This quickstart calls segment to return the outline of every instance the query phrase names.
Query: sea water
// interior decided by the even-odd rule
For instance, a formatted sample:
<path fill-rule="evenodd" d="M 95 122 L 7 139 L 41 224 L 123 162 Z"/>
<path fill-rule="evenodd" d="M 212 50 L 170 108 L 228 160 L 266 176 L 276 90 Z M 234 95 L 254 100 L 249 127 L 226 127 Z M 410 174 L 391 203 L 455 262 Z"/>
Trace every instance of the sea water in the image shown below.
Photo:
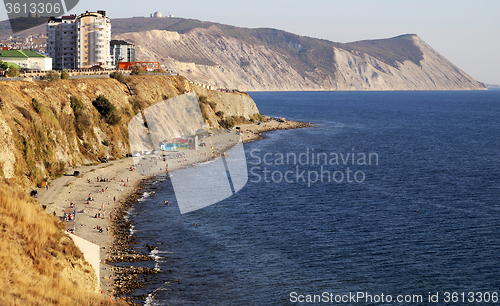
<path fill-rule="evenodd" d="M 133 208 L 130 216 L 138 243 L 136 249 L 147 252 L 143 245 L 153 245 L 154 262 L 144 263 L 162 271 L 148 279 L 152 284 L 132 294 L 150 294 L 147 300 L 148 305 L 293 305 L 308 299 L 336 304 L 347 297 L 341 304 L 362 305 L 389 304 L 379 298 L 391 296 L 392 300 L 417 298 L 417 304 L 428 305 L 430 296 L 437 297 L 440 305 L 445 305 L 447 291 L 452 305 L 465 305 L 461 299 L 473 291 L 473 301 L 478 302 L 477 292 L 490 295 L 490 304 L 500 291 L 500 91 L 444 92 L 311 92 L 249 93 L 263 114 L 317 124 L 312 128 L 265 133 L 266 139 L 245 144 L 249 182 L 238 193 L 214 205 L 181 216 L 175 201 L 175 193 L 168 179 L 156 182 L 152 188 L 157 195 L 147 197 Z M 353 301 L 349 296 L 361 294 L 372 298 Z M 455 304 L 451 300 L 453 291 L 459 299 Z M 164 206 L 163 200 L 169 200 L 170 206 Z"/>

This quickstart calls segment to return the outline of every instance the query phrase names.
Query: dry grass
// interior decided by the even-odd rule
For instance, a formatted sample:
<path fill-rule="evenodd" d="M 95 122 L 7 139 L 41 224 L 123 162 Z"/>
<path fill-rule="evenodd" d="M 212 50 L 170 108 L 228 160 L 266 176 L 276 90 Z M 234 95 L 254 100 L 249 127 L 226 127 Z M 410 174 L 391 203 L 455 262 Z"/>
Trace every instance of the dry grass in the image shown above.
<path fill-rule="evenodd" d="M 21 305 L 25 306 L 38 305 L 127 305 L 123 303 L 112 303 L 97 292 L 96 277 L 89 264 L 84 261 L 82 254 L 70 238 L 63 234 L 60 223 L 53 217 L 47 214 L 40 208 L 39 204 L 24 196 L 22 190 L 2 182 L 0 186 L 0 297 L 1 305 Z"/>

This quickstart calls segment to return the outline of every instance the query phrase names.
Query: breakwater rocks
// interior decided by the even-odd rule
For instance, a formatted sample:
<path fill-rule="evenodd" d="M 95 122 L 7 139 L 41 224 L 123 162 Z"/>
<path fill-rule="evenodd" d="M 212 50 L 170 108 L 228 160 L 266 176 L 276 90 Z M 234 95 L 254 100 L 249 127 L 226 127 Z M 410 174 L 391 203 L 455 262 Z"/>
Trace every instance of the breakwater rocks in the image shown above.
<path fill-rule="evenodd" d="M 114 271 L 116 280 L 115 281 L 115 291 L 117 295 L 121 295 L 129 293 L 133 290 L 144 287 L 148 282 L 148 281 L 145 275 L 157 274 L 161 272 L 155 269 L 144 267 L 136 267 L 130 266 L 128 267 L 115 267 Z"/>
<path fill-rule="evenodd" d="M 109 256 L 106 260 L 107 263 L 134 262 L 141 262 L 154 260 L 151 256 L 134 251 L 132 246 L 137 244 L 134 237 L 131 234 L 132 223 L 126 217 L 130 208 L 137 203 L 137 200 L 142 196 L 142 192 L 148 183 L 146 178 L 139 183 L 134 193 L 130 195 L 115 208 L 113 212 L 113 218 L 112 222 L 113 244 L 110 251 Z M 119 296 L 130 293 L 132 290 L 144 287 L 149 281 L 146 276 L 148 275 L 161 273 L 160 270 L 144 267 L 133 266 L 121 267 L 113 266 L 114 276 L 114 295 Z M 140 305 L 133 302 L 138 298 L 140 299 L 144 297 L 132 298 L 134 297 L 124 297 L 130 305 Z"/>
<path fill-rule="evenodd" d="M 310 127 L 314 127 L 315 125 L 309 122 L 287 121 L 280 122 L 272 120 L 267 122 L 261 123 L 260 125 L 254 124 L 249 124 L 241 125 L 240 129 L 242 133 L 242 140 L 244 143 L 256 140 L 263 139 L 262 133 L 271 131 L 282 130 L 296 129 Z"/>

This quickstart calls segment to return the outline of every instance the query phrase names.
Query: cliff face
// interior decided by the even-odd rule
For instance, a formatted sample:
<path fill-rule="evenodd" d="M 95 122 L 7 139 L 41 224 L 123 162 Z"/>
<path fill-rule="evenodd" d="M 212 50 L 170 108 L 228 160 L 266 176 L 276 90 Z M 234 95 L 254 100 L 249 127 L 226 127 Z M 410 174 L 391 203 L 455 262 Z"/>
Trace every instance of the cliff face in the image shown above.
<path fill-rule="evenodd" d="M 174 32 L 154 30 L 145 32 L 138 32 L 118 35 L 116 39 L 124 39 L 136 44 L 136 60 L 153 61 L 158 61 L 194 81 L 222 88 L 237 88 L 244 91 L 251 90 L 302 90 L 319 89 L 318 85 L 303 77 L 277 53 L 263 45 L 253 45 L 234 38 L 220 35 L 216 28 L 207 30 L 197 29 L 185 34 Z"/>
<path fill-rule="evenodd" d="M 138 60 L 151 61 L 159 61 L 194 81 L 218 87 L 237 88 L 244 91 L 319 90 L 466 90 L 485 89 L 484 85 L 473 79 L 434 50 L 416 35 L 408 35 L 386 40 L 342 44 L 301 37 L 292 34 L 252 32 L 236 35 L 221 26 L 213 25 L 206 28 L 194 28 L 181 34 L 172 31 L 158 30 L 119 34 L 115 38 L 127 40 L 137 45 L 136 54 Z"/>
<path fill-rule="evenodd" d="M 356 54 L 335 47 L 335 54 L 337 71 L 334 78 L 328 78 L 323 86 L 330 87 L 336 90 L 465 90 L 486 89 L 483 85 L 473 79 L 433 49 L 416 35 L 412 35 L 412 39 L 414 43 L 422 52 L 423 58 L 418 65 L 410 61 L 405 61 L 394 67 L 383 62 L 367 54 Z"/>
<path fill-rule="evenodd" d="M 252 100 L 247 94 L 217 92 L 205 89 L 191 83 L 183 77 L 143 76 L 129 77 L 128 82 L 137 96 L 131 97 L 126 86 L 113 79 L 85 79 L 51 82 L 0 82 L 0 170 L 0 177 L 21 179 L 20 184 L 39 183 L 47 177 L 60 175 L 70 166 L 95 162 L 101 157 L 108 155 L 112 158 L 118 158 L 130 152 L 127 125 L 129 121 L 139 111 L 165 99 L 193 91 L 206 102 L 200 104 L 206 117 L 210 122 L 210 127 L 219 127 L 216 111 L 221 110 L 226 116 L 241 116 L 248 118 L 259 111 Z M 116 124 L 109 124 L 97 111 L 92 102 L 100 95 L 105 96 L 116 108 L 122 119 Z M 79 99 L 83 105 L 78 109 L 71 101 L 71 97 Z"/>

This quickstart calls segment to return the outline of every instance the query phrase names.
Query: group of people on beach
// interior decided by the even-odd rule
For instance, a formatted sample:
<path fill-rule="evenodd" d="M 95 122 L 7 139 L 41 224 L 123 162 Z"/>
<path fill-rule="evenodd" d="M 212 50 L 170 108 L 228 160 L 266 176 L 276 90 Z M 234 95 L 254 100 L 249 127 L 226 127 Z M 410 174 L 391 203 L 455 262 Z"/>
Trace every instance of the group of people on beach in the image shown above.
<path fill-rule="evenodd" d="M 103 228 L 99 225 L 97 225 L 94 229 L 98 230 L 100 232 L 98 233 L 102 233 L 103 232 Z M 106 227 L 107 233 L 109 236 L 109 226 Z"/>
<path fill-rule="evenodd" d="M 98 181 L 96 182 L 111 182 L 112 180 L 116 180 L 116 177 L 111 178 L 111 179 L 100 177 L 98 176 L 96 180 Z"/>

